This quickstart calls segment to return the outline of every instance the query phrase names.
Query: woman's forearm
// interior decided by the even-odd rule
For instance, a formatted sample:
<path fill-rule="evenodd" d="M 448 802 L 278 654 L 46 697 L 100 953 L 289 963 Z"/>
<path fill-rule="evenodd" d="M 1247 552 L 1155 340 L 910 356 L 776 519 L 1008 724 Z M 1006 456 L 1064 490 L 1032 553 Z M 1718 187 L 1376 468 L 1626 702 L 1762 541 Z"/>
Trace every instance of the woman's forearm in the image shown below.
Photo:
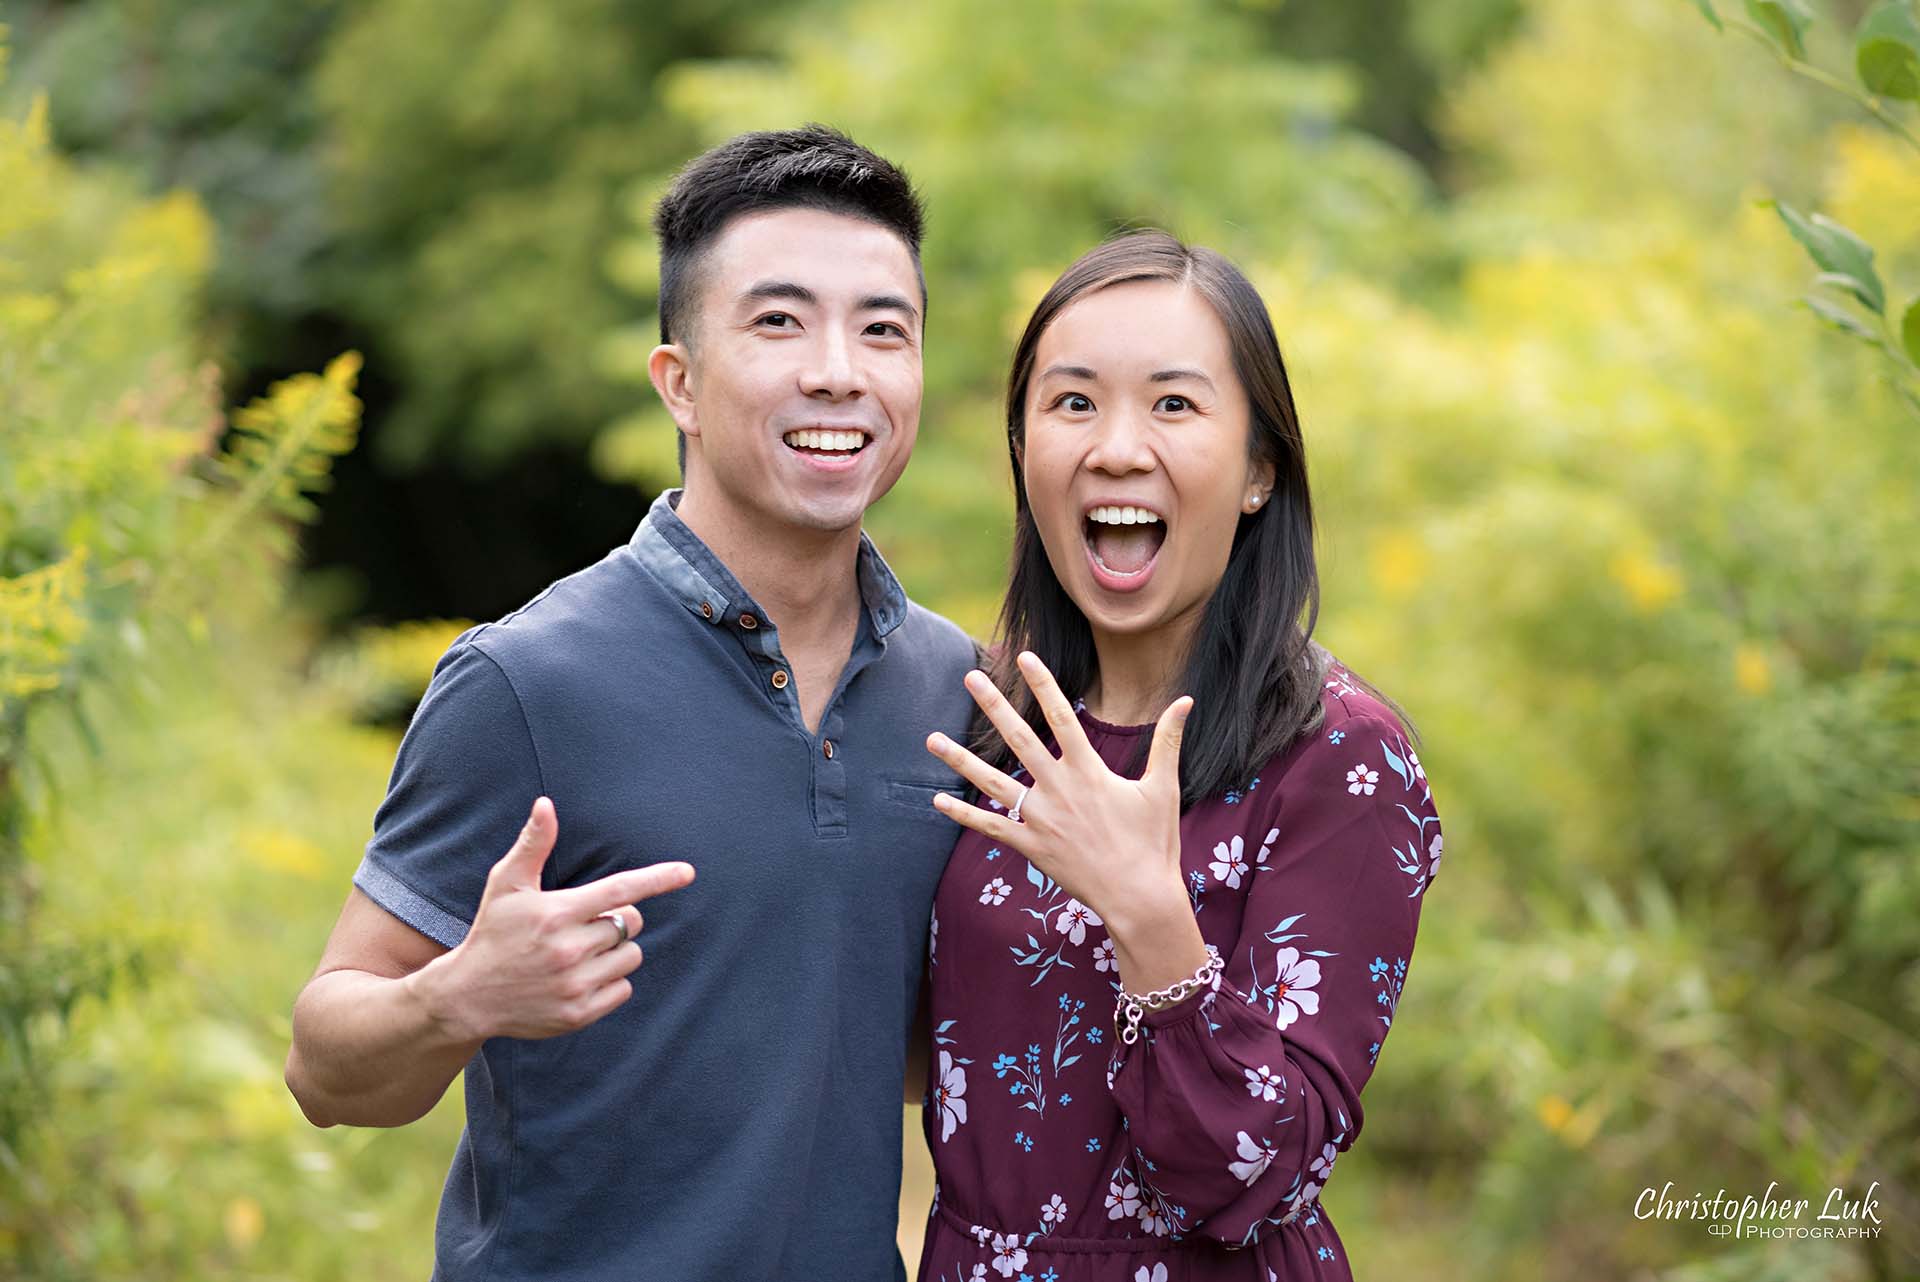
<path fill-rule="evenodd" d="M 1107 917 L 1104 923 L 1113 942 L 1122 988 L 1137 995 L 1162 989 L 1194 974 L 1208 958 L 1207 948 L 1184 890 L 1176 882 L 1170 891 L 1143 896 Z"/>

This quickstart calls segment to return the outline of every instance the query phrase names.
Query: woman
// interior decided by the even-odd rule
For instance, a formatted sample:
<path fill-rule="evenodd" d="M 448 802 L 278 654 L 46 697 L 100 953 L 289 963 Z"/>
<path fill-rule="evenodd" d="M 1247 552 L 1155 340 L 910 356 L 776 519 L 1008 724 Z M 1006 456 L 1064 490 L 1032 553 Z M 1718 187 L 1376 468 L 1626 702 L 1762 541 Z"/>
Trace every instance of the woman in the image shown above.
<path fill-rule="evenodd" d="M 936 899 L 930 973 L 934 1041 L 925 1121 L 938 1182 L 921 1265 L 922 1279 L 1134 1280 L 1350 1278 L 1344 1248 L 1317 1196 L 1361 1126 L 1360 1095 L 1392 1022 L 1442 838 L 1422 768 L 1394 708 L 1309 640 L 1319 602 L 1304 452 L 1282 360 L 1264 305 L 1245 277 L 1222 256 L 1149 231 L 1103 243 L 1066 271 L 1037 306 L 1015 353 L 1007 411 L 1017 508 L 1014 567 L 992 674 L 966 678 L 988 722 L 971 750 L 938 734 L 927 745 L 978 791 L 935 803 L 964 826 Z"/>

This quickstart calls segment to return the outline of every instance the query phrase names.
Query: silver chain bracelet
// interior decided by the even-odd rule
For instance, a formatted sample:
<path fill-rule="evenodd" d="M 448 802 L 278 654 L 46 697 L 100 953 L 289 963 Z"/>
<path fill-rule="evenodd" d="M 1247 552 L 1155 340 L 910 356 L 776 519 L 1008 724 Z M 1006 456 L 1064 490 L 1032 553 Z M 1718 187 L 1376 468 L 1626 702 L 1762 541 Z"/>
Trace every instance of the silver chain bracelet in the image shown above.
<path fill-rule="evenodd" d="M 1201 989 L 1217 987 L 1224 964 L 1216 947 L 1210 944 L 1206 946 L 1208 956 L 1193 975 L 1182 979 L 1163 989 L 1144 994 L 1136 994 L 1123 991 L 1119 994 L 1116 1006 L 1116 1034 L 1124 1044 L 1131 1045 L 1138 1041 L 1140 1023 L 1145 1013 L 1172 1007 Z"/>

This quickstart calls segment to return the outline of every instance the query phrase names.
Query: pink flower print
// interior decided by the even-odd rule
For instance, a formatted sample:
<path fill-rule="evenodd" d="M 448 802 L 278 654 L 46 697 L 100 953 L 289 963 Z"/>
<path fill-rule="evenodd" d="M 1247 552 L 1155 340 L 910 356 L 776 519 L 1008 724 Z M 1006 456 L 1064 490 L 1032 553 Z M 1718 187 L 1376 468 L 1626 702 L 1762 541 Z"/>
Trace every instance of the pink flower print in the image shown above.
<path fill-rule="evenodd" d="M 1167 1266 L 1163 1263 L 1156 1263 L 1150 1272 L 1146 1266 L 1139 1267 L 1136 1271 L 1134 1282 L 1167 1282 L 1168 1277 Z"/>
<path fill-rule="evenodd" d="M 1153 1236 L 1166 1236 L 1170 1228 L 1168 1216 L 1165 1206 L 1156 1202 L 1143 1203 L 1139 1217 L 1143 1231 Z"/>
<path fill-rule="evenodd" d="M 1250 1186 L 1265 1172 L 1275 1155 L 1275 1148 L 1256 1143 L 1246 1131 L 1239 1131 L 1237 1135 L 1237 1149 L 1241 1160 L 1229 1163 L 1229 1172 L 1244 1183 Z"/>
<path fill-rule="evenodd" d="M 1278 827 L 1269 830 L 1262 840 L 1261 846 L 1255 858 L 1256 871 L 1265 866 L 1272 848 L 1279 835 Z"/>
<path fill-rule="evenodd" d="M 979 900 L 982 905 L 997 906 L 1004 902 L 1010 893 L 1010 888 L 1003 878 L 995 877 L 982 888 Z"/>
<path fill-rule="evenodd" d="M 1257 1069 L 1249 1068 L 1244 1070 L 1247 1088 L 1253 1097 L 1271 1101 L 1278 1100 L 1278 1091 L 1285 1088 L 1285 1078 L 1279 1074 L 1272 1072 L 1266 1064 Z"/>
<path fill-rule="evenodd" d="M 1379 778 L 1378 772 L 1361 763 L 1349 771 L 1347 775 L 1348 790 L 1351 795 L 1372 795 Z"/>
<path fill-rule="evenodd" d="M 1067 1205 L 1059 1194 L 1055 1194 L 1041 1210 L 1042 1224 L 1049 1230 L 1064 1222 L 1068 1213 Z"/>
<path fill-rule="evenodd" d="M 967 1122 L 967 1106 L 964 1098 L 966 1083 L 964 1068 L 953 1062 L 951 1052 L 942 1049 L 939 1054 L 939 1083 L 934 1092 L 934 1101 L 939 1110 L 942 1124 L 941 1141 L 949 1140 L 958 1125 Z"/>
<path fill-rule="evenodd" d="M 1027 1264 L 1027 1252 L 1019 1244 L 1019 1234 L 1000 1235 L 995 1233 L 992 1244 L 995 1255 L 992 1267 L 1003 1276 L 1010 1278 Z"/>
<path fill-rule="evenodd" d="M 1070 898 L 1067 905 L 1060 913 L 1055 922 L 1055 931 L 1067 936 L 1070 942 L 1076 945 L 1084 943 L 1087 925 L 1102 925 L 1102 919 L 1078 900 Z"/>
<path fill-rule="evenodd" d="M 1213 876 L 1230 888 L 1238 888 L 1249 869 L 1243 854 L 1244 847 L 1243 838 L 1234 834 L 1230 842 L 1219 842 L 1214 849 L 1214 858 L 1210 865 Z"/>
<path fill-rule="evenodd" d="M 1096 945 L 1093 951 L 1093 962 L 1095 970 L 1100 972 L 1117 971 L 1114 945 L 1111 938 L 1103 938 Z"/>
<path fill-rule="evenodd" d="M 1301 957 L 1296 948 L 1289 946 L 1279 949 L 1276 955 L 1276 990 L 1273 995 L 1276 1006 L 1277 1027 L 1283 1030 L 1291 1025 L 1300 1015 L 1317 1013 L 1319 994 L 1313 990 L 1322 978 L 1318 959 Z"/>
<path fill-rule="evenodd" d="M 1323 1186 L 1330 1178 L 1338 1152 L 1337 1146 L 1331 1143 L 1326 1143 L 1321 1154 L 1312 1163 L 1310 1169 Z"/>
<path fill-rule="evenodd" d="M 1130 1180 L 1120 1181 L 1110 1181 L 1110 1190 L 1105 1202 L 1110 1221 L 1137 1216 L 1140 1205 L 1140 1191 L 1138 1185 Z"/>
<path fill-rule="evenodd" d="M 1427 879 L 1432 880 L 1437 874 L 1438 866 L 1442 857 L 1443 843 L 1443 834 L 1436 833 L 1430 843 L 1428 852 L 1430 863 Z"/>

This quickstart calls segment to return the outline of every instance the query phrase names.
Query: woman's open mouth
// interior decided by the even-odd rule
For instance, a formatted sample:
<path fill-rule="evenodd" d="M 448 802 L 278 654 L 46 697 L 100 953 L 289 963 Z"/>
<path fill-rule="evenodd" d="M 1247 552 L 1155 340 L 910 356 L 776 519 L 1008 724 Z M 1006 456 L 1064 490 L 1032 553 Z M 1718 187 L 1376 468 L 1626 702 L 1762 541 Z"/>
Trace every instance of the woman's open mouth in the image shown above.
<path fill-rule="evenodd" d="M 1083 535 L 1093 576 L 1100 586 L 1114 592 L 1138 591 L 1150 577 L 1167 534 L 1167 526 L 1160 514 L 1144 507 L 1107 505 L 1090 508 L 1083 519 Z"/>
<path fill-rule="evenodd" d="M 825 471 L 844 470 L 854 465 L 870 439 L 864 431 L 849 429 L 802 429 L 784 433 L 782 439 L 789 451 L 802 458 L 812 467 Z"/>

